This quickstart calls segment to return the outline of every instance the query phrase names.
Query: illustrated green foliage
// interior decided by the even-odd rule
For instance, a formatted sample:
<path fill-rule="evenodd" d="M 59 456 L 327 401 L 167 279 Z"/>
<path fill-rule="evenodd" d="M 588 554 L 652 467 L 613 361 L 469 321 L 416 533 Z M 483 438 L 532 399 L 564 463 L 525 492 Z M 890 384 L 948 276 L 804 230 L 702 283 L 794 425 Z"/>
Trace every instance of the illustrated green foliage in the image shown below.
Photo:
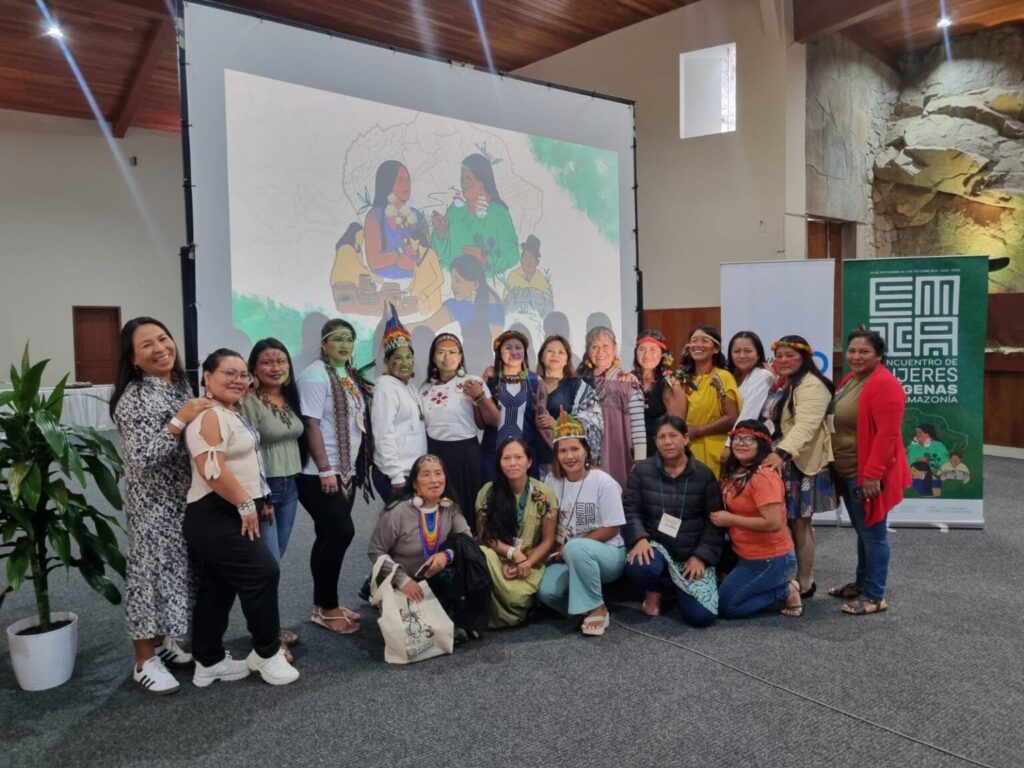
<path fill-rule="evenodd" d="M 27 344 L 19 367 L 10 367 L 11 390 L 0 394 L 0 560 L 4 561 L 6 584 L 0 592 L 0 601 L 27 581 L 32 581 L 42 630 L 50 629 L 48 575 L 57 568 L 76 569 L 91 587 L 115 605 L 121 601 L 120 592 L 108 576 L 108 569 L 124 578 L 127 565 L 114 530 L 120 527 L 117 518 L 91 505 L 80 490 L 93 483 L 113 510 L 121 510 L 123 503 L 118 484 L 123 472 L 122 461 L 114 445 L 92 428 L 60 424 L 67 374 L 49 396 L 39 394 L 40 384 L 48 359 L 32 365 Z"/>
<path fill-rule="evenodd" d="M 538 136 L 530 136 L 530 147 L 534 158 L 551 171 L 560 186 L 568 192 L 577 208 L 589 217 L 598 229 L 613 246 L 619 247 L 619 180 L 617 156 L 614 152 Z"/>

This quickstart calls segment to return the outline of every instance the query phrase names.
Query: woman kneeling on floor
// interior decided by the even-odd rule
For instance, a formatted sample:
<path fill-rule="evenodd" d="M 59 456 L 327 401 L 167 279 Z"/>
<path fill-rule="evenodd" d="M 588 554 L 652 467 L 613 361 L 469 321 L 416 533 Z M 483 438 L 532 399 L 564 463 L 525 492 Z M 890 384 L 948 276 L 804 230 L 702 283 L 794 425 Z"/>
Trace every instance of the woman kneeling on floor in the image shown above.
<path fill-rule="evenodd" d="M 236 410 L 251 381 L 245 362 L 235 351 L 220 349 L 208 356 L 202 365 L 205 394 L 215 405 L 189 424 L 185 432 L 186 444 L 194 462 L 183 531 L 195 559 L 198 587 L 194 611 L 192 648 L 196 664 L 193 683 L 203 688 L 218 680 L 238 680 L 257 670 L 270 685 L 282 685 L 295 681 L 300 674 L 287 660 L 280 639 L 278 600 L 279 566 L 259 534 L 259 514 L 270 493 L 258 452 L 260 436 Z M 236 594 L 240 600 L 254 648 L 245 660 L 233 660 L 222 644 Z"/>
<path fill-rule="evenodd" d="M 556 522 L 558 499 L 547 485 L 528 477 L 533 458 L 527 443 L 520 438 L 510 438 L 498 447 L 495 480 L 481 488 L 476 501 L 476 516 L 480 546 L 486 558 L 493 589 L 490 612 L 490 627 L 512 626 L 523 621 L 532 606 L 543 576 L 547 557 L 555 544 Z"/>
<path fill-rule="evenodd" d="M 586 635 L 602 635 L 610 621 L 602 593 L 602 584 L 616 581 L 623 573 L 625 552 L 620 528 L 625 523 L 620 486 L 610 475 L 591 466 L 591 455 L 583 424 L 568 414 L 563 414 L 556 423 L 554 431 L 554 465 L 545 482 L 559 497 L 557 547 L 550 557 L 538 593 L 538 599 L 547 606 L 565 615 L 584 615 L 581 631 Z"/>
<path fill-rule="evenodd" d="M 797 568 L 793 542 L 786 523 L 785 489 L 779 473 L 760 464 L 771 451 L 772 438 L 764 424 L 755 420 L 743 420 L 730 433 L 731 455 L 723 466 L 721 483 L 726 510 L 713 511 L 710 518 L 716 526 L 727 528 L 739 562 L 719 586 L 719 612 L 724 618 L 738 618 L 751 615 L 776 604 L 783 603 L 782 615 L 800 617 L 803 609 L 798 581 L 790 580 Z"/>
<path fill-rule="evenodd" d="M 442 459 L 427 453 L 413 463 L 406 491 L 384 509 L 371 536 L 368 555 L 372 564 L 383 554 L 388 558 L 378 574 L 381 581 L 395 568 L 396 573 L 392 583 L 413 602 L 420 602 L 425 597 L 418 580 L 426 579 L 433 593 L 456 625 L 455 642 L 465 641 L 467 630 L 461 626 L 458 608 L 461 596 L 467 605 L 486 605 L 483 598 L 489 599 L 490 583 L 486 585 L 486 595 L 459 595 L 464 580 L 459 577 L 465 563 L 457 561 L 456 547 L 451 546 L 455 538 L 470 543 L 472 547 L 459 547 L 461 556 L 467 557 L 472 549 L 482 560 L 465 518 L 455 503 L 445 496 L 446 476 Z M 476 626 L 476 621 L 464 622 Z"/>
<path fill-rule="evenodd" d="M 651 617 L 661 612 L 661 577 L 666 571 L 674 586 L 681 617 L 685 623 L 695 627 L 707 627 L 715 621 L 719 609 L 715 571 L 724 547 L 724 532 L 710 522 L 710 513 L 722 507 L 720 491 L 713 472 L 693 456 L 688 447 L 689 437 L 686 422 L 674 415 L 664 415 L 656 424 L 655 443 L 658 454 L 639 463 L 629 478 L 623 498 L 626 519 L 625 538 L 630 547 L 625 572 L 631 582 L 645 591 L 642 611 Z"/>

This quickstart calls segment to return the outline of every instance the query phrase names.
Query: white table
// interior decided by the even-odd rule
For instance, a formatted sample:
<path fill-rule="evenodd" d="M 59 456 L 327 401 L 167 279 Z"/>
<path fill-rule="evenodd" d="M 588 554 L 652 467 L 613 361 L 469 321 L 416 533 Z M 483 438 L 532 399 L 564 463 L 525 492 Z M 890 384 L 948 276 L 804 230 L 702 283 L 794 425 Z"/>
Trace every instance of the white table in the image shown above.
<path fill-rule="evenodd" d="M 83 388 L 65 389 L 61 423 L 73 426 L 88 426 L 100 431 L 114 431 L 116 428 L 109 414 L 109 403 L 114 389 L 114 385 L 97 385 Z M 55 387 L 40 387 L 40 394 L 47 397 L 54 391 Z"/>

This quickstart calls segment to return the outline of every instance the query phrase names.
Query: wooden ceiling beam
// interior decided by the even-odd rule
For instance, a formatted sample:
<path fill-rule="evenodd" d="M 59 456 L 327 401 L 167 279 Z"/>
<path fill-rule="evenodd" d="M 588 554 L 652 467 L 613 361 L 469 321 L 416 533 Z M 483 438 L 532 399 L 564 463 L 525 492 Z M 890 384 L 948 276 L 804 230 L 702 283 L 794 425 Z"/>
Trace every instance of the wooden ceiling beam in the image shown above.
<path fill-rule="evenodd" d="M 833 33 L 841 31 L 851 26 L 897 9 L 902 5 L 901 0 L 793 0 L 793 17 L 795 42 L 806 43 Z"/>
<path fill-rule="evenodd" d="M 137 109 L 148 86 L 160 56 L 173 42 L 172 32 L 173 24 L 168 16 L 155 21 L 147 37 L 142 59 L 133 77 L 127 93 L 113 121 L 113 135 L 117 138 L 124 138 Z"/>

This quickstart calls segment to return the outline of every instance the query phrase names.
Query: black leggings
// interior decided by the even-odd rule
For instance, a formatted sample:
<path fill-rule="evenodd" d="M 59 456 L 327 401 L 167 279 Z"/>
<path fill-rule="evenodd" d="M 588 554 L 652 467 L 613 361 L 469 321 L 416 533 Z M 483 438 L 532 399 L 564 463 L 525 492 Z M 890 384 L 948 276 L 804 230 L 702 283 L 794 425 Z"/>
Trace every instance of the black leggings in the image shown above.
<path fill-rule="evenodd" d="M 354 526 L 351 515 L 356 492 L 347 498 L 341 490 L 334 494 L 324 494 L 321 488 L 321 479 L 315 475 L 299 474 L 297 481 L 299 501 L 314 520 L 315 538 L 310 555 L 310 566 L 314 587 L 314 604 L 324 611 L 339 607 L 337 586 L 345 554 L 354 537 Z"/>
<path fill-rule="evenodd" d="M 183 527 L 184 537 L 195 558 L 195 568 L 198 585 L 193 617 L 192 651 L 197 661 L 205 666 L 215 665 L 225 657 L 223 642 L 235 596 L 239 598 L 256 653 L 265 659 L 273 656 L 280 646 L 278 595 L 279 567 L 275 558 L 261 539 L 251 540 L 240 532 L 241 524 L 237 509 L 214 492 L 187 506 Z M 257 504 L 262 509 L 262 500 Z"/>

